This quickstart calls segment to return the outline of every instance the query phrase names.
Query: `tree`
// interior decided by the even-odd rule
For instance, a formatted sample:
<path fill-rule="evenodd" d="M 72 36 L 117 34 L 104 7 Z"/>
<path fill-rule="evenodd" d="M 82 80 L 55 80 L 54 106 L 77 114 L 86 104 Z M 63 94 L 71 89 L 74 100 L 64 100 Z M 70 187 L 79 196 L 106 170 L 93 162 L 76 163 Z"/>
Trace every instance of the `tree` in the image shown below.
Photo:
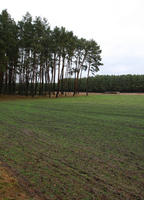
<path fill-rule="evenodd" d="M 87 92 L 88 90 L 88 78 L 90 73 L 95 74 L 101 64 L 101 59 L 100 55 L 101 51 L 100 48 L 94 40 L 88 41 L 83 38 L 80 39 L 74 35 L 72 31 L 68 31 L 63 27 L 56 27 L 52 31 L 46 19 L 42 19 L 38 16 L 33 20 L 32 16 L 27 12 L 20 22 L 17 23 L 17 25 L 5 9 L 0 15 L 0 32 L 1 36 L 0 39 L 0 93 L 10 94 L 29 95 L 33 96 L 36 95 L 49 95 L 49 97 L 56 92 L 56 97 L 58 97 L 60 92 L 66 95 L 66 91 L 74 90 L 74 96 L 79 90 L 79 83 L 84 71 L 87 71 Z M 71 79 L 74 78 L 74 81 Z"/>
<path fill-rule="evenodd" d="M 88 40 L 87 51 L 86 60 L 87 76 L 86 92 L 87 97 L 88 95 L 88 82 L 90 74 L 91 72 L 93 76 L 94 75 L 95 75 L 96 72 L 99 71 L 99 66 L 103 65 L 102 64 L 101 62 L 101 58 L 100 54 L 101 54 L 100 46 L 98 46 L 96 42 L 94 40 L 90 40 L 89 42 Z"/>
<path fill-rule="evenodd" d="M 17 32 L 17 28 L 16 24 L 9 14 L 8 14 L 7 10 L 3 10 L 1 15 L 0 16 L 0 31 L 1 35 L 0 42 L 0 61 L 1 59 L 0 66 L 0 86 L 1 84 L 0 91 L 1 94 L 2 90 L 3 89 L 4 89 L 4 93 L 8 93 L 11 94 L 14 89 L 15 85 L 16 77 L 16 69 L 18 58 L 18 46 L 17 41 L 18 43 Z"/>

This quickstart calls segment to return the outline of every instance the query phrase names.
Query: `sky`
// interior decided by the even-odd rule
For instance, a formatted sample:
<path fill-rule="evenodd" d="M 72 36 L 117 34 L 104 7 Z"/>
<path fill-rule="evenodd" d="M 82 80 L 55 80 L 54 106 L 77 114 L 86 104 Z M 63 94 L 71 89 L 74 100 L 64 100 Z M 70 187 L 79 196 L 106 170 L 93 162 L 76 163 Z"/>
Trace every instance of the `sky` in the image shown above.
<path fill-rule="evenodd" d="M 102 52 L 102 62 L 104 65 L 100 67 L 98 74 L 105 75 L 109 74 L 113 75 L 130 74 L 144 74 L 144 0 L 26 0 L 22 1 L 18 0 L 5 0 L 0 2 L 0 13 L 3 9 L 7 9 L 12 18 L 16 21 L 21 20 L 24 15 L 28 12 L 34 17 L 37 16 L 45 17 L 53 29 L 56 26 L 64 26 L 68 31 L 72 31 L 80 38 L 93 39 L 100 45 Z"/>

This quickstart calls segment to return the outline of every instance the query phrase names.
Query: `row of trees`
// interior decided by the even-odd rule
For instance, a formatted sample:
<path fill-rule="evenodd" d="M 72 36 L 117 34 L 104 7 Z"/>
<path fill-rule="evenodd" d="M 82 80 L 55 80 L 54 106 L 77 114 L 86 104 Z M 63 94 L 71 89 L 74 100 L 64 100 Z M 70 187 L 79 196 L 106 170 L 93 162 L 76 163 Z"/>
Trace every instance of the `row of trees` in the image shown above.
<path fill-rule="evenodd" d="M 35 95 L 47 95 L 48 93 L 50 97 L 53 92 L 58 98 L 60 91 L 62 95 L 66 91 L 70 91 L 70 88 L 73 88 L 74 96 L 79 90 L 79 81 L 83 75 L 87 77 L 87 82 L 85 90 L 88 92 L 88 79 L 91 73 L 93 76 L 99 70 L 99 66 L 102 65 L 101 60 L 101 50 L 99 45 L 93 40 L 89 40 L 75 36 L 72 31 L 68 31 L 63 27 L 55 27 L 52 31 L 46 19 L 42 19 L 38 16 L 33 20 L 32 16 L 28 13 L 17 23 L 11 17 L 5 9 L 0 15 L 0 94 L 4 94 Z M 71 78 L 73 78 L 74 82 L 70 82 Z M 69 85 L 73 83 L 73 86 Z"/>
<path fill-rule="evenodd" d="M 98 75 L 94 77 L 90 77 L 89 80 L 88 91 L 91 92 L 104 92 L 111 91 L 128 92 L 144 92 L 144 75 L 132 75 L 128 74 L 130 75 Z M 82 78 L 80 83 L 79 90 L 84 92 L 87 83 L 87 79 L 86 78 Z M 74 81 L 72 80 L 71 80 L 72 82 Z"/>

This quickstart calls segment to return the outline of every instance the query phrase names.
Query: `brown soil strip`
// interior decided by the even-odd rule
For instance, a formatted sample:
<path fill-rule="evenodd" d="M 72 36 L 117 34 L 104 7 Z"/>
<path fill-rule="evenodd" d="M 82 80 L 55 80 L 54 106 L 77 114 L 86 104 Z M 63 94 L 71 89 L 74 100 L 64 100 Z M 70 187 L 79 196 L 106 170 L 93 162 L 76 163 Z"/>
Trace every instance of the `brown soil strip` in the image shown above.
<path fill-rule="evenodd" d="M 144 93 L 120 93 L 120 95 L 144 95 Z"/>
<path fill-rule="evenodd" d="M 5 199 L 9 200 L 13 199 L 11 200 L 46 200 L 46 199 L 39 191 L 34 189 L 34 188 L 25 178 L 21 176 L 13 169 L 4 162 L 0 161 L 0 200 L 5 200 Z"/>
<path fill-rule="evenodd" d="M 39 99 L 46 99 L 50 97 L 48 95 L 44 96 L 33 96 L 35 97 L 28 96 L 12 95 L 0 95 L 0 101 L 15 100 L 21 100 L 19 99 L 24 100 Z M 144 95 L 144 93 L 118 93 L 120 94 L 111 94 L 113 95 Z M 60 94 L 59 97 L 72 97 L 73 95 L 73 93 L 71 92 L 67 93 L 66 92 L 66 96 L 65 94 L 63 95 Z M 103 93 L 89 93 L 89 95 L 112 95 L 110 94 L 112 93 L 107 94 Z M 84 92 L 79 92 L 81 93 L 74 95 L 77 96 L 86 96 L 86 93 Z M 55 98 L 55 95 L 52 95 L 51 98 Z"/>
<path fill-rule="evenodd" d="M 49 99 L 49 96 L 48 95 L 42 96 L 33 96 L 35 97 L 27 96 L 13 95 L 0 95 L 0 101 L 4 101 L 15 100 L 28 100 L 43 99 Z M 67 93 L 63 95 L 60 94 L 58 98 L 65 97 L 72 97 L 73 95 L 73 94 L 74 93 L 71 92 Z M 84 96 L 87 94 L 85 93 L 78 93 L 80 94 L 76 94 L 75 96 Z M 55 95 L 51 95 L 51 98 L 56 98 Z M 92 93 L 95 94 L 102 94 L 100 93 Z"/>
<path fill-rule="evenodd" d="M 10 171 L 3 166 L 1 162 L 0 163 L 0 200 L 8 199 L 23 200 L 29 200 L 30 198 L 26 192 L 24 191 L 23 190 L 19 185 L 17 180 L 10 172 Z"/>

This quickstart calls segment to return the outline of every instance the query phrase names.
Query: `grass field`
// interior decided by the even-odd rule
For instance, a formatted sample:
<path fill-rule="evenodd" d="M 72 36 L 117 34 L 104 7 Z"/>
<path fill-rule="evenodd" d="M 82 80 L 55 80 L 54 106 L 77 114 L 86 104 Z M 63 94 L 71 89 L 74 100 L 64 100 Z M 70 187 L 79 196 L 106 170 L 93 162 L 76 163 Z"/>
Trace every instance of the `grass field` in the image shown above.
<path fill-rule="evenodd" d="M 93 95 L 89 96 L 73 97 L 54 99 L 48 99 L 0 101 L 0 160 L 7 165 L 15 174 L 19 182 L 28 192 L 32 191 L 42 199 L 53 200 L 112 200 L 143 200 L 144 198 L 144 96 L 132 95 L 127 96 L 117 95 Z"/>

